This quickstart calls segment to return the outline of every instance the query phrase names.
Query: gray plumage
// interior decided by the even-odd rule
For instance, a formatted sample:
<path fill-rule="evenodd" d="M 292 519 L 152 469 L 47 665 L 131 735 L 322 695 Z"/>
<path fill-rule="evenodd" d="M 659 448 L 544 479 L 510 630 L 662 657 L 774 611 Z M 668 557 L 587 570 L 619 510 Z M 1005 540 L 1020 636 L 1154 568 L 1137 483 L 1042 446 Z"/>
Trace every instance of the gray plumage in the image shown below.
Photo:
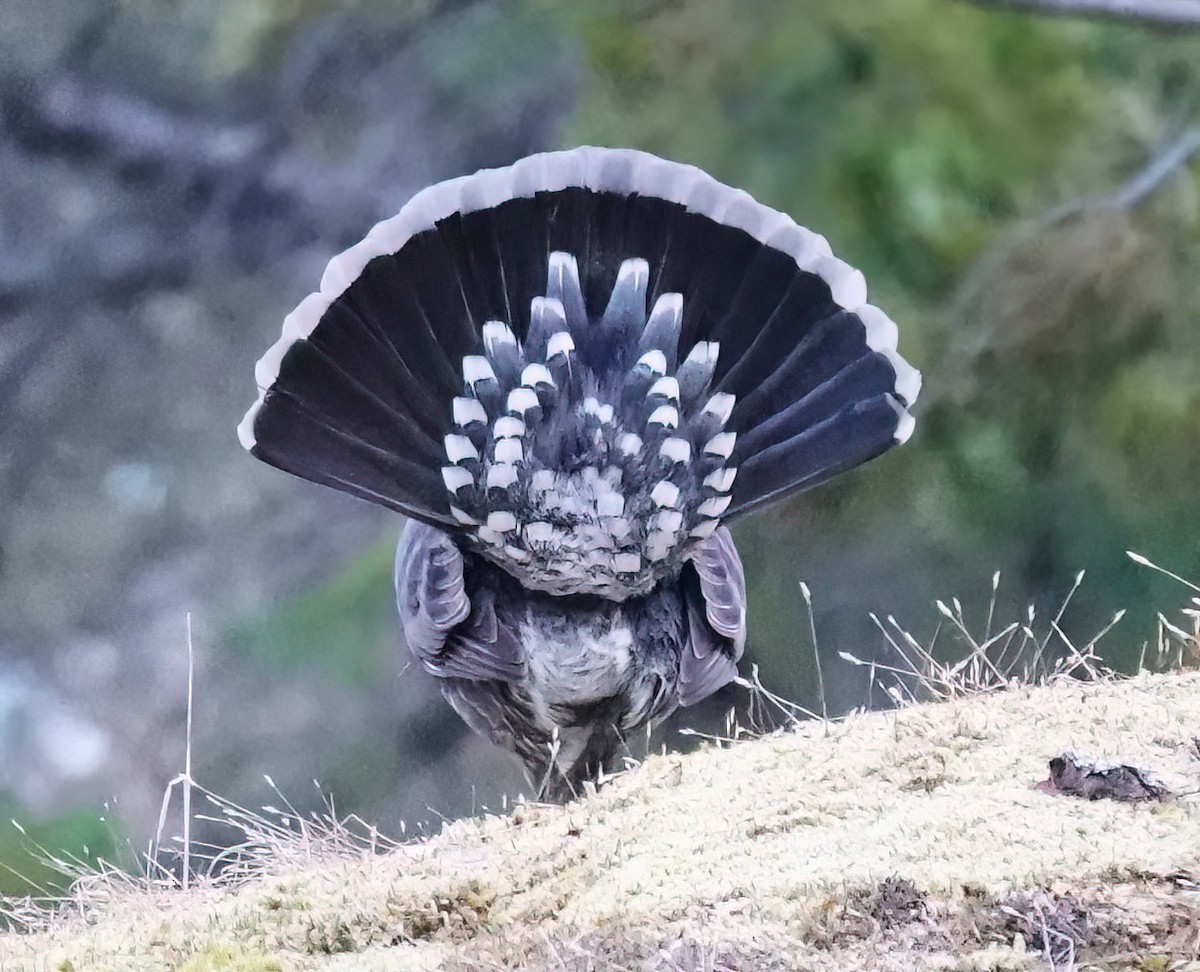
<path fill-rule="evenodd" d="M 532 300 L 530 316 L 559 328 L 536 336 L 541 355 L 529 354 L 506 325 L 494 321 L 483 325 L 484 356 L 469 356 L 463 367 L 464 398 L 455 408 L 462 420 L 445 438 L 446 464 L 442 470 L 451 511 L 460 526 L 460 543 L 484 559 L 502 567 L 528 589 L 559 595 L 593 594 L 618 602 L 649 593 L 663 578 L 676 576 L 695 542 L 712 535 L 719 518 L 709 512 L 729 496 L 705 480 L 724 471 L 734 436 L 721 437 L 728 410 L 702 396 L 717 360 L 708 342 L 684 364 L 689 394 L 684 397 L 678 377 L 667 372 L 677 353 L 681 295 L 660 295 L 650 321 L 674 319 L 656 330 L 647 346 L 646 260 L 632 259 L 622 263 L 606 309 L 597 321 L 586 316 L 575 257 L 559 252 L 550 254 L 547 293 Z"/>
<path fill-rule="evenodd" d="M 704 699 L 734 678 L 747 639 L 743 568 L 725 521 L 769 501 L 812 487 L 908 438 L 919 377 L 895 351 L 895 325 L 866 301 L 861 275 L 833 257 L 823 240 L 698 170 L 627 150 L 585 149 L 540 156 L 429 188 L 328 267 L 322 287 L 287 319 L 283 336 L 258 365 L 260 397 L 238 430 L 245 446 L 269 463 L 408 514 L 396 561 L 396 595 L 406 644 L 470 727 L 520 756 L 532 784 L 549 798 L 566 798 L 613 762 L 630 733 Z"/>
<path fill-rule="evenodd" d="M 677 359 L 682 297 L 661 295 L 647 323 L 645 259 L 625 260 L 601 318 L 587 319 L 574 256 L 551 253 L 546 293 L 531 301 L 538 355 L 528 352 L 504 323 L 488 321 L 483 328 L 484 355 L 464 362 L 465 400 L 457 403 L 456 430 L 447 434 L 444 478 L 452 511 L 461 526 L 456 537 L 414 520 L 407 526 L 397 556 L 396 584 L 400 616 L 409 646 L 428 671 L 450 681 L 446 696 L 471 727 L 522 755 L 532 780 L 549 796 L 566 796 L 611 760 L 627 733 L 711 694 L 734 677 L 745 642 L 745 589 L 741 563 L 728 531 L 717 526 L 729 494 L 704 481 L 725 471 L 729 450 L 719 438 L 730 409 L 704 397 L 719 352 L 707 342 L 687 357 L 680 377 L 666 373 Z M 660 583 L 680 578 L 689 559 L 693 565 L 677 591 Z"/>

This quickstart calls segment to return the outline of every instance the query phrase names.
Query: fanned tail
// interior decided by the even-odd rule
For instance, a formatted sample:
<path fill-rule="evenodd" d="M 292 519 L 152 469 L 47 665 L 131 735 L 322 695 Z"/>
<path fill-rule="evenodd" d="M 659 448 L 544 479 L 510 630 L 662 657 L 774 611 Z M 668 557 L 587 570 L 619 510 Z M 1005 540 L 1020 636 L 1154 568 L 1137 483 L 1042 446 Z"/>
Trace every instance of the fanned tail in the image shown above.
<path fill-rule="evenodd" d="M 727 519 L 831 478 L 907 439 L 921 379 L 896 351 L 896 327 L 868 302 L 862 275 L 834 257 L 823 239 L 696 169 L 630 150 L 585 148 L 536 156 L 429 188 L 329 265 L 320 288 L 286 319 L 283 335 L 255 371 L 261 395 L 238 430 L 245 447 L 272 464 L 458 533 L 462 543 L 499 564 L 530 587 L 554 593 L 593 593 L 619 600 L 649 591 Z"/>

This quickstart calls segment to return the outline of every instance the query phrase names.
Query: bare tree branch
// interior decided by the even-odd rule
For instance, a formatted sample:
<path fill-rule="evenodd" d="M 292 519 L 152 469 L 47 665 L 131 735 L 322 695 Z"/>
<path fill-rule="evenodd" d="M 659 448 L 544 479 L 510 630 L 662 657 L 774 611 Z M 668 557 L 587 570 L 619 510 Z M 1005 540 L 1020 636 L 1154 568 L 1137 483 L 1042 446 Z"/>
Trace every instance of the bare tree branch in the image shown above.
<path fill-rule="evenodd" d="M 1110 193 L 1088 196 L 1067 202 L 1051 209 L 1035 224 L 1044 228 L 1078 213 L 1100 208 L 1126 210 L 1135 208 L 1144 202 L 1175 174 L 1188 165 L 1200 152 L 1200 126 L 1186 131 L 1151 159 L 1134 175 Z"/>
<path fill-rule="evenodd" d="M 1092 194 L 1068 200 L 1052 207 L 1037 217 L 1020 224 L 1011 231 L 1009 240 L 995 247 L 993 253 L 1001 254 L 1012 245 L 1022 245 L 1024 240 L 1038 237 L 1056 226 L 1080 216 L 1100 211 L 1121 212 L 1135 209 L 1147 201 L 1175 175 L 1187 167 L 1194 158 L 1200 155 L 1200 127 L 1193 127 L 1171 142 L 1142 166 L 1138 172 L 1109 192 Z"/>
<path fill-rule="evenodd" d="M 1174 27 L 1200 28 L 1200 0 L 968 0 L 976 6 L 991 8 L 1008 8 L 1055 16 L 1094 17 L 1123 20 Z"/>
<path fill-rule="evenodd" d="M 390 210 L 396 187 L 366 183 L 316 166 L 294 151 L 283 134 L 264 119 L 255 124 L 227 125 L 181 115 L 132 95 L 62 74 L 45 82 L 28 84 L 16 96 L 0 94 L 0 109 L 14 117 L 11 135 L 29 148 L 61 155 L 73 153 L 109 163 L 160 185 L 172 185 L 195 196 L 202 190 L 211 191 L 218 203 L 270 212 L 297 237 L 305 237 L 318 227 L 323 234 L 335 236 L 348 225 L 360 225 Z M 330 200 L 329 185 L 338 177 L 337 199 Z"/>
<path fill-rule="evenodd" d="M 1110 196 L 1111 204 L 1118 208 L 1131 208 L 1142 202 L 1177 171 L 1190 163 L 1195 156 L 1200 155 L 1200 126 L 1185 133 L 1144 166 L 1143 169 Z"/>

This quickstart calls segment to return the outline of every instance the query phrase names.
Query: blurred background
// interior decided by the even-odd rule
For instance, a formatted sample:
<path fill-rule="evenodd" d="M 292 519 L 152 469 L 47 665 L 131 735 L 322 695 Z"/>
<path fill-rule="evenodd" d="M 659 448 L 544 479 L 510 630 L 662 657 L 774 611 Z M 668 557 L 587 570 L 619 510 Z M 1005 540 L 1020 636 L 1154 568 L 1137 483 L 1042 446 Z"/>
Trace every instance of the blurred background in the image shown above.
<path fill-rule="evenodd" d="M 993 571 L 1002 571 L 997 615 L 1054 610 L 1084 567 L 1089 571 L 1062 624 L 1086 639 L 1123 606 L 1131 611 L 1107 642 L 1111 665 L 1131 671 L 1160 611 L 1179 605 L 1181 589 L 1123 556 L 1130 547 L 1191 578 L 1200 575 L 1196 523 L 1200 467 L 1200 32 L 1168 25 L 1052 17 L 959 0 L 362 0 L 4 0 L 0 27 L 0 820 L 15 816 L 43 844 L 102 854 L 152 835 L 165 785 L 183 766 L 189 611 L 196 657 L 195 777 L 211 789 L 252 806 L 276 801 L 264 773 L 301 809 L 320 802 L 313 781 L 386 832 L 491 805 L 525 787 L 510 760 L 471 737 L 404 653 L 389 578 L 398 518 L 257 463 L 240 450 L 233 429 L 254 398 L 253 363 L 277 335 L 284 314 L 317 284 L 324 263 L 426 184 L 541 150 L 584 143 L 634 146 L 701 166 L 827 236 L 838 254 L 866 272 L 874 300 L 901 324 L 901 352 L 926 374 L 916 434 L 907 446 L 825 488 L 736 525 L 752 598 L 749 657 L 772 690 L 814 708 L 819 704 L 801 580 L 811 587 L 831 712 L 864 704 L 865 674 L 837 659 L 837 651 L 876 658 L 885 647 L 867 613 L 893 614 L 922 638 L 937 625 L 933 599 L 957 596 L 972 619 L 987 613 Z M 37 874 L 19 831 L 0 826 L 0 891 L 22 891 Z M 733 689 L 660 730 L 653 745 L 686 746 L 680 726 L 714 727 L 742 695 Z"/>

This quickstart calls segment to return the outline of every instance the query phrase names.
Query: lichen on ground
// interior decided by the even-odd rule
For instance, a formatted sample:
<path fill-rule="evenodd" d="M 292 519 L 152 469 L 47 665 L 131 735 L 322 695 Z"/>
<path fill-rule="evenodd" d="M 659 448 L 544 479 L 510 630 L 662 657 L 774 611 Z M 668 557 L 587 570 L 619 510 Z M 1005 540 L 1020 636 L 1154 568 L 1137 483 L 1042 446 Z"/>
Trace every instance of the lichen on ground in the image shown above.
<path fill-rule="evenodd" d="M 0 972 L 64 969 L 268 972 L 272 970 L 717 969 L 990 969 L 1051 968 L 1200 969 L 1200 673 L 1016 688 L 955 702 L 867 714 L 683 756 L 658 756 L 565 808 L 521 804 L 506 815 L 451 822 L 437 836 L 381 854 L 361 855 L 263 877 L 236 887 L 127 895 L 36 934 L 0 936 Z M 1151 768 L 1175 795 L 1154 803 L 1092 802 L 1038 791 L 1050 759 L 1068 749 Z"/>

